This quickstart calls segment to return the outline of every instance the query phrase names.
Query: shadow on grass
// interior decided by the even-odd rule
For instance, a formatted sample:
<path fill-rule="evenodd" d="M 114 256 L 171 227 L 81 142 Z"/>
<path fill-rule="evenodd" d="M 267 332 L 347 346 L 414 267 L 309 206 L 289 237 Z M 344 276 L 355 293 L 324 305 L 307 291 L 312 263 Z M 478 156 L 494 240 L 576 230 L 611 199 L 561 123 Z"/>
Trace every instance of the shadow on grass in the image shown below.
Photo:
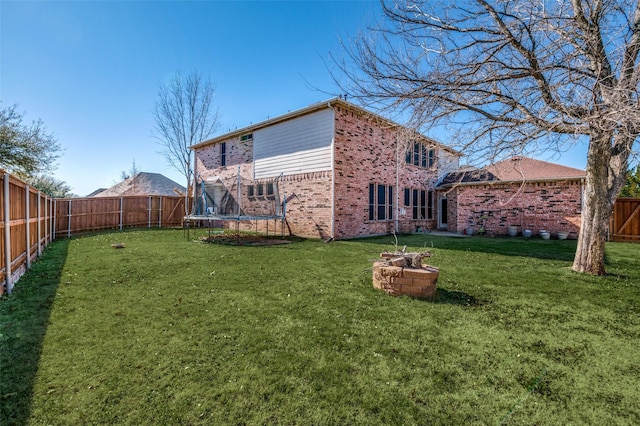
<path fill-rule="evenodd" d="M 239 232 L 241 233 L 227 232 L 217 232 L 199 237 L 198 241 L 205 243 L 234 246 L 250 246 L 254 247 L 265 246 L 269 246 L 289 244 L 293 243 L 306 241 L 306 239 L 295 236 L 285 236 L 283 237 L 262 235 L 262 234 Z"/>
<path fill-rule="evenodd" d="M 458 291 L 453 291 L 440 288 L 437 288 L 435 297 L 431 300 L 425 299 L 429 302 L 439 304 L 445 304 L 461 306 L 475 307 L 484 305 L 490 303 L 490 302 L 478 299 L 475 297 L 466 293 Z"/>
<path fill-rule="evenodd" d="M 509 256 L 516 256 L 536 258 L 546 260 L 573 261 L 577 245 L 577 240 L 544 240 L 537 238 L 531 238 L 527 239 L 519 238 L 493 237 L 470 237 L 464 238 L 425 234 L 413 234 L 409 235 L 398 235 L 398 248 L 406 245 L 410 247 L 419 247 L 426 250 L 435 248 L 445 250 L 488 253 Z M 362 242 L 385 245 L 387 250 L 394 248 L 395 243 L 393 235 L 357 239 Z"/>
<path fill-rule="evenodd" d="M 33 263 L 31 269 L 26 272 L 16 284 L 12 295 L 0 298 L 0 351 L 2 358 L 0 365 L 0 423 L 10 425 L 20 425 L 28 423 L 34 386 L 44 339 L 46 332 L 53 303 L 60 280 L 62 271 L 68 252 L 69 240 L 63 239 L 51 243 L 45 250 L 42 256 Z"/>

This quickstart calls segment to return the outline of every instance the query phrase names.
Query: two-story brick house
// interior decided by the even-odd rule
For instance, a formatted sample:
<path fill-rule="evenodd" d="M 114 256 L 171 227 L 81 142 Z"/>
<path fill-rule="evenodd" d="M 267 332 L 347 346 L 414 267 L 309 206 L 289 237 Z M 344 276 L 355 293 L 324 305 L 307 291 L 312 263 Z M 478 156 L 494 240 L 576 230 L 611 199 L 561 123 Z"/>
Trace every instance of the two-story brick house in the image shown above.
<path fill-rule="evenodd" d="M 458 153 L 445 145 L 410 130 L 394 122 L 341 99 L 332 99 L 252 125 L 194 145 L 195 171 L 202 188 L 218 187 L 226 189 L 225 195 L 234 205 L 255 206 L 270 199 L 281 207 L 278 211 L 266 212 L 264 216 L 245 214 L 237 224 L 243 229 L 279 229 L 287 234 L 326 239 L 338 239 L 370 235 L 407 232 L 437 228 L 438 208 L 434 186 L 448 172 L 458 168 Z M 284 221 L 275 217 L 284 211 Z"/>

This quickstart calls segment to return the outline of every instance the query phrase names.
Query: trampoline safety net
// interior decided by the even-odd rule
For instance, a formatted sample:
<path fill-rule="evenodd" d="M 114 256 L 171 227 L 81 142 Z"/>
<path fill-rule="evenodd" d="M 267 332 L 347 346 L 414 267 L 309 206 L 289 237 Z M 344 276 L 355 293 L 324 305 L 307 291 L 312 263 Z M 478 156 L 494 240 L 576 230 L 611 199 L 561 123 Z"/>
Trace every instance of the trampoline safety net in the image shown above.
<path fill-rule="evenodd" d="M 191 216 L 223 219 L 278 218 L 283 217 L 283 207 L 280 195 L 280 178 L 268 180 L 252 180 L 239 178 L 224 182 L 219 179 L 212 181 L 202 180 L 198 185 L 192 214 Z"/>

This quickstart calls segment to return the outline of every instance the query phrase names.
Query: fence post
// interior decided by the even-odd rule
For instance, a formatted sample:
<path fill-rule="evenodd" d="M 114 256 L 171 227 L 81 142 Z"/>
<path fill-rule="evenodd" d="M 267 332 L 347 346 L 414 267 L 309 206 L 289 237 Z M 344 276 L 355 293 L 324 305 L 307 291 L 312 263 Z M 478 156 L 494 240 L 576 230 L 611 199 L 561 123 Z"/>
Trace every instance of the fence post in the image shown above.
<path fill-rule="evenodd" d="M 41 191 L 38 191 L 37 206 L 37 236 L 38 240 L 37 245 L 37 252 L 39 257 L 42 253 L 42 246 L 41 241 L 42 237 L 41 216 L 41 201 L 42 195 Z"/>
<path fill-rule="evenodd" d="M 11 252 L 10 229 L 10 183 L 9 185 L 10 175 L 5 172 L 4 179 L 4 232 L 5 254 L 5 280 L 7 293 L 11 294 L 13 288 L 13 284 L 11 278 Z"/>
<path fill-rule="evenodd" d="M 150 230 L 151 226 L 152 210 L 152 196 L 149 196 L 148 199 L 148 227 Z"/>
<path fill-rule="evenodd" d="M 123 197 L 120 197 L 120 204 L 119 229 L 121 232 L 123 229 Z"/>
<path fill-rule="evenodd" d="M 46 236 L 51 239 L 48 242 L 55 240 L 56 236 L 57 216 L 57 200 L 53 200 L 53 202 L 49 201 L 47 210 L 48 214 L 48 220 L 44 223 L 49 225 L 49 231 Z"/>
<path fill-rule="evenodd" d="M 72 201 L 70 198 L 68 201 L 68 222 L 67 237 L 70 238 L 71 236 L 71 228 L 72 208 Z"/>
<path fill-rule="evenodd" d="M 31 252 L 30 247 L 31 249 L 30 240 L 30 189 L 29 185 L 25 185 L 25 199 L 26 215 L 25 222 L 26 230 L 25 228 L 26 240 L 26 266 L 28 270 L 31 266 Z"/>

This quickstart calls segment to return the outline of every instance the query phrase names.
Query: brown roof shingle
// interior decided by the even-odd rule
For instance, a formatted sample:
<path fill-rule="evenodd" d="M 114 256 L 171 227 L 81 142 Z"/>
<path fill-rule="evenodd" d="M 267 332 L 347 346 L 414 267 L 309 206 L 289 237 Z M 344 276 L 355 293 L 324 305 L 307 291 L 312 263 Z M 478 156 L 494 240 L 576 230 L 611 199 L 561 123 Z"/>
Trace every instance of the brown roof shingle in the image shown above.
<path fill-rule="evenodd" d="M 439 187 L 445 187 L 458 185 L 488 183 L 507 182 L 542 181 L 551 181 L 575 179 L 583 179 L 586 175 L 584 170 L 569 167 L 557 164 L 520 156 L 516 156 L 485 167 L 481 169 L 461 169 L 447 175 L 440 184 Z"/>

